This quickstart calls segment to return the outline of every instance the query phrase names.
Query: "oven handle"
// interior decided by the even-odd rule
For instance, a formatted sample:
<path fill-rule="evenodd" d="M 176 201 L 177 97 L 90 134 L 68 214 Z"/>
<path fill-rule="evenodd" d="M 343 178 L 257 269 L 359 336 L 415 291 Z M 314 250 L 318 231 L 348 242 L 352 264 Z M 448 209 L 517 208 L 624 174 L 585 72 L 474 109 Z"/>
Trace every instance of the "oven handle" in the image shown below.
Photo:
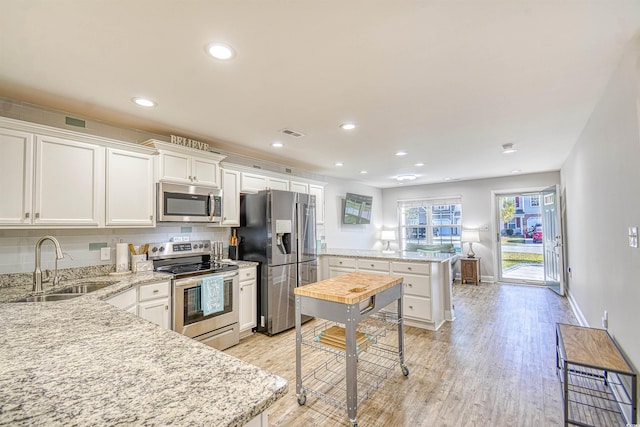
<path fill-rule="evenodd" d="M 202 279 L 212 275 L 205 275 L 192 278 L 186 278 L 182 279 L 174 280 L 174 288 L 185 288 L 193 286 L 199 284 L 202 280 Z M 228 280 L 233 278 L 239 274 L 236 270 L 232 272 L 227 272 L 223 273 L 223 280 Z"/>

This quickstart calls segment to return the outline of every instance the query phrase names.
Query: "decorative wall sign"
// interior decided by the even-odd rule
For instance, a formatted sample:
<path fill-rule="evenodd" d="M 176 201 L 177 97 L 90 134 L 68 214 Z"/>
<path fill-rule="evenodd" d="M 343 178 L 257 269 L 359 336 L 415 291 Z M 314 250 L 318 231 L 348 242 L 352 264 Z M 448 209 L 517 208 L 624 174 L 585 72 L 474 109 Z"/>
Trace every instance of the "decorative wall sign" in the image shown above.
<path fill-rule="evenodd" d="M 192 148 L 207 151 L 209 150 L 209 144 L 195 140 L 184 137 L 173 135 L 172 134 L 170 142 L 174 144 Z"/>

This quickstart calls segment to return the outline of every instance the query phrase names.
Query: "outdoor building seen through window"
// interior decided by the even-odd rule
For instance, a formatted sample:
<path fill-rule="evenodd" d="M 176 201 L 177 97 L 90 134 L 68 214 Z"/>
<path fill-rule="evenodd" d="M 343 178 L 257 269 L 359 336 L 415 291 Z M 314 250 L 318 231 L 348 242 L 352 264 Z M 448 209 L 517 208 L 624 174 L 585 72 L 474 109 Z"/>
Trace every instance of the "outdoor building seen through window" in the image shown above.
<path fill-rule="evenodd" d="M 398 206 L 400 246 L 402 250 L 410 250 L 417 245 L 433 245 L 449 243 L 454 245 L 456 252 L 461 252 L 461 240 L 462 209 L 461 198 L 457 198 L 417 200 L 409 201 L 399 201 Z"/>

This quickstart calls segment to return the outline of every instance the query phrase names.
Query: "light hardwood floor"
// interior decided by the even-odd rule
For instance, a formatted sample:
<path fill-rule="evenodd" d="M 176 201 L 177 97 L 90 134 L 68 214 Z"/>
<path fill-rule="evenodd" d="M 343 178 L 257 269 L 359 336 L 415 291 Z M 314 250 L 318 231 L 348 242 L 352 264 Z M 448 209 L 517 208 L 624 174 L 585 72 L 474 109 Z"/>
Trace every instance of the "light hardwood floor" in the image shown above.
<path fill-rule="evenodd" d="M 411 374 L 405 378 L 398 367 L 369 398 L 358 406 L 357 419 L 359 427 L 378 426 L 562 426 L 562 407 L 560 386 L 555 373 L 555 322 L 577 324 L 567 301 L 545 288 L 484 283 L 479 286 L 454 284 L 455 322 L 447 322 L 437 333 L 405 326 L 405 359 Z M 350 426 L 346 411 L 310 395 L 304 407 L 298 405 L 295 393 L 295 333 L 293 329 L 273 337 L 255 334 L 225 352 L 281 376 L 289 381 L 289 393 L 270 408 L 269 422 L 271 426 Z"/>

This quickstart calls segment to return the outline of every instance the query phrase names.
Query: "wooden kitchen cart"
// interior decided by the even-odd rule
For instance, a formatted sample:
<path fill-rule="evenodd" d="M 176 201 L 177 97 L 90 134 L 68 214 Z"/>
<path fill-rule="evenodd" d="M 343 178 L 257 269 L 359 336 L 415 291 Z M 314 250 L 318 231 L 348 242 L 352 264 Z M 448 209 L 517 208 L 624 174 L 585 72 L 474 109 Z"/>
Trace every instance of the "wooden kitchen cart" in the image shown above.
<path fill-rule="evenodd" d="M 564 425 L 592 426 L 637 425 L 637 378 L 636 374 L 606 330 L 558 323 L 556 329 L 556 369 L 562 387 L 564 410 Z"/>
<path fill-rule="evenodd" d="M 300 406 L 306 403 L 307 393 L 311 393 L 341 407 L 346 407 L 348 417 L 353 426 L 357 426 L 356 416 L 358 404 L 367 398 L 370 392 L 376 389 L 394 368 L 399 364 L 404 375 L 408 376 L 409 372 L 404 362 L 404 334 L 402 318 L 402 305 L 403 285 L 401 277 L 355 272 L 330 279 L 295 288 L 296 364 L 296 396 Z M 302 345 L 326 355 L 322 362 L 302 377 Z M 302 329 L 302 315 L 309 315 L 320 319 Z M 397 313 L 388 313 L 380 310 L 397 301 Z M 397 345 L 388 344 L 393 331 L 397 331 Z"/>

